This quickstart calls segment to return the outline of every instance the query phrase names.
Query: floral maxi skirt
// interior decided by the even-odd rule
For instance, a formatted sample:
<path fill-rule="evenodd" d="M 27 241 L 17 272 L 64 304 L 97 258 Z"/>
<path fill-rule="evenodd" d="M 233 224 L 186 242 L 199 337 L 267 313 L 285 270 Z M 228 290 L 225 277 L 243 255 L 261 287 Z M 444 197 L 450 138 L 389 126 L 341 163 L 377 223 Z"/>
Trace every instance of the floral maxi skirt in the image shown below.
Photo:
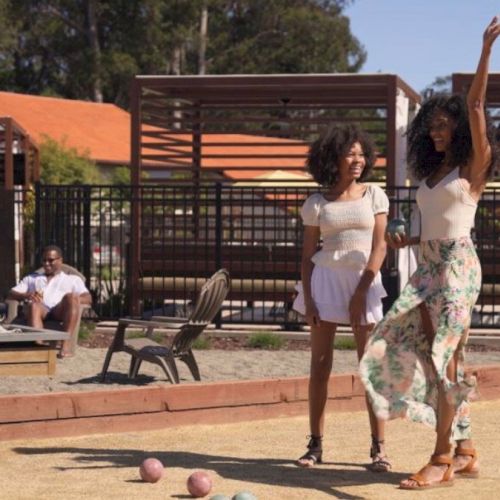
<path fill-rule="evenodd" d="M 421 242 L 418 267 L 399 297 L 376 328 L 368 341 L 365 352 L 360 364 L 360 374 L 377 416 L 383 419 L 403 417 L 435 427 L 439 384 L 443 385 L 448 401 L 456 407 L 456 414 L 453 424 L 452 440 L 470 439 L 469 398 L 475 387 L 475 378 L 465 378 L 464 367 L 464 349 L 471 320 L 472 309 L 479 294 L 481 283 L 481 267 L 471 238 L 449 239 Z M 420 307 L 424 303 L 431 319 L 435 335 L 431 346 L 422 328 Z M 457 378 L 454 382 L 447 377 L 447 365 L 456 352 L 457 358 Z"/>

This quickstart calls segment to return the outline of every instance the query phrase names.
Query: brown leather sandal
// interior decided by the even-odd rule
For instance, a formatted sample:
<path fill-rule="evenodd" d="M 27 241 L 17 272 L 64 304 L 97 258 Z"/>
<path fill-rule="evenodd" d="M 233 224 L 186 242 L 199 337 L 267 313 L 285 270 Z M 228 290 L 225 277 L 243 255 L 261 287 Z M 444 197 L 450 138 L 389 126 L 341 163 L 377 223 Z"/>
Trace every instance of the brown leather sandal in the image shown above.
<path fill-rule="evenodd" d="M 477 478 L 479 475 L 479 470 L 478 466 L 474 467 L 477 463 L 477 453 L 475 449 L 469 448 L 463 448 L 458 445 L 455 449 L 454 457 L 461 456 L 467 456 L 471 457 L 470 461 L 466 463 L 466 464 L 463 468 L 454 470 L 455 474 L 459 474 L 461 477 L 472 478 Z"/>
<path fill-rule="evenodd" d="M 297 466 L 305 468 L 309 468 L 313 467 L 318 463 L 322 463 L 322 436 L 315 436 L 311 435 L 309 442 L 307 446 L 308 450 L 305 454 L 298 459 L 296 463 Z"/>
<path fill-rule="evenodd" d="M 453 460 L 451 457 L 444 455 L 439 455 L 433 454 L 428 464 L 422 468 L 419 472 L 409 477 L 408 479 L 413 481 L 417 484 L 414 486 L 400 484 L 399 489 L 412 490 L 428 489 L 437 487 L 452 486 L 453 484 Z M 432 466 L 441 465 L 448 465 L 441 480 L 434 481 L 430 482 L 423 477 L 422 473 L 427 465 L 434 465 Z"/>

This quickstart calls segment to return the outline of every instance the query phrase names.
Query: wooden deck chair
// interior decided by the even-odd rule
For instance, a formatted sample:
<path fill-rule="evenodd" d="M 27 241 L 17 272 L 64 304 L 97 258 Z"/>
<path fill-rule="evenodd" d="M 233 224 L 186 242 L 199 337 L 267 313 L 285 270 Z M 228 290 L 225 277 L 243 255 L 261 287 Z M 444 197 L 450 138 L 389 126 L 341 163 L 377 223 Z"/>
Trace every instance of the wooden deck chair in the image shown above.
<path fill-rule="evenodd" d="M 203 284 L 191 314 L 187 319 L 180 318 L 156 317 L 150 321 L 120 319 L 113 341 L 107 352 L 100 379 L 104 382 L 112 356 L 116 352 L 123 351 L 131 355 L 129 375 L 132 379 L 136 377 L 143 361 L 151 362 L 160 366 L 164 371 L 169 381 L 176 384 L 180 382 L 175 360 L 178 359 L 186 364 L 195 380 L 201 380 L 200 372 L 192 350 L 192 345 L 219 311 L 229 290 L 229 274 L 224 268 L 218 271 Z M 173 336 L 173 340 L 169 346 L 160 345 L 151 338 L 156 328 L 169 329 L 175 329 L 177 333 Z M 125 334 L 128 327 L 142 328 L 144 337 L 126 339 Z"/>
<path fill-rule="evenodd" d="M 13 299 L 7 299 L 5 302 L 7 309 L 7 316 L 5 320 L 6 324 L 14 323 L 24 325 L 26 324 L 25 314 L 20 302 Z M 74 329 L 70 334 L 70 347 L 69 351 L 73 354 L 75 353 L 81 321 L 83 311 L 90 308 L 90 306 L 83 303 L 80 307 L 80 312 L 77 323 Z M 62 322 L 54 319 L 49 319 L 44 321 L 44 328 L 50 330 L 63 331 Z M 85 277 L 75 268 L 67 264 L 63 263 L 61 267 L 62 271 L 69 275 L 78 275 L 85 283 Z M 43 268 L 39 268 L 35 272 L 40 274 L 44 273 Z"/>

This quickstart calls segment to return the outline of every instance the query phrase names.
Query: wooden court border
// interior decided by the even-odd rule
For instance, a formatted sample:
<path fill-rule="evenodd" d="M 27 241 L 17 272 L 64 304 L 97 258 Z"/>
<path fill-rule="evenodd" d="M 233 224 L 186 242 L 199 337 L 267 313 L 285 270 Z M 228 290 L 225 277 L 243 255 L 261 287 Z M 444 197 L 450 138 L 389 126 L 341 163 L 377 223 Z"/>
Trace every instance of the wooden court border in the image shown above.
<path fill-rule="evenodd" d="M 183 384 L 179 385 L 78 392 L 65 392 L 45 394 L 0 396 L 0 440 L 31 439 L 74 436 L 90 434 L 141 431 L 196 424 L 216 424 L 306 415 L 308 411 L 308 377 L 287 378 Z M 365 408 L 364 391 L 358 376 L 353 373 L 331 375 L 329 383 L 328 411 L 360 411 Z M 500 365 L 488 365 L 470 369 L 469 373 L 475 374 L 478 380 L 480 400 L 500 399 Z"/>

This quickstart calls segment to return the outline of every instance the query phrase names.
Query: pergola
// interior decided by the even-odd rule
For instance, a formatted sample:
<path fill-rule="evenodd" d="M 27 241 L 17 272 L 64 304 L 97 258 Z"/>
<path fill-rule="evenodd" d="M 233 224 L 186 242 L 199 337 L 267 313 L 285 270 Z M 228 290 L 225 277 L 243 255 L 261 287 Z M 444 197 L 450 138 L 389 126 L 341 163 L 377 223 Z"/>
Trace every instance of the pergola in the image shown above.
<path fill-rule="evenodd" d="M 290 170 L 303 168 L 307 146 L 323 128 L 333 122 L 358 122 L 375 136 L 380 155 L 387 159 L 387 185 L 396 184 L 396 168 L 399 163 L 396 148 L 396 136 L 406 124 L 397 123 L 398 98 L 407 98 L 406 105 L 410 115 L 420 101 L 420 95 L 397 76 L 388 74 L 346 74 L 322 75 L 260 75 L 186 76 L 138 76 L 133 80 L 131 94 L 132 130 L 132 184 L 140 185 L 145 166 L 177 174 L 184 179 L 199 180 L 205 172 L 270 170 L 277 168 Z"/>
<path fill-rule="evenodd" d="M 1 184 L 5 189 L 12 190 L 15 185 L 22 185 L 27 188 L 39 179 L 40 174 L 39 155 L 38 147 L 25 130 L 11 117 L 0 117 L 0 155 L 3 161 L 1 166 L 2 180 Z"/>
<path fill-rule="evenodd" d="M 487 106 L 495 108 L 500 107 L 500 73 L 490 73 L 488 77 L 488 83 L 486 96 Z M 454 73 L 452 76 L 452 93 L 466 94 L 472 82 L 474 75 L 473 73 Z"/>
<path fill-rule="evenodd" d="M 188 182 L 193 186 L 191 203 L 193 220 L 197 220 L 198 200 L 198 186 L 207 181 L 246 181 L 274 170 L 304 171 L 304 162 L 309 144 L 331 123 L 357 123 L 374 137 L 379 156 L 385 158 L 387 187 L 405 183 L 406 176 L 404 132 L 421 99 L 419 94 L 396 75 L 386 74 L 309 74 L 303 75 L 137 76 L 133 79 L 131 90 L 131 182 L 133 191 L 131 229 L 131 301 L 133 314 L 138 313 L 138 264 L 141 260 L 141 202 L 143 185 L 149 181 L 143 172 L 162 172 L 165 183 Z"/>
<path fill-rule="evenodd" d="M 500 73 L 490 73 L 488 79 L 488 84 L 486 94 L 486 104 L 493 122 L 499 131 L 500 127 Z M 452 76 L 452 92 L 465 95 L 467 92 L 472 82 L 474 75 L 473 73 L 454 73 Z"/>

